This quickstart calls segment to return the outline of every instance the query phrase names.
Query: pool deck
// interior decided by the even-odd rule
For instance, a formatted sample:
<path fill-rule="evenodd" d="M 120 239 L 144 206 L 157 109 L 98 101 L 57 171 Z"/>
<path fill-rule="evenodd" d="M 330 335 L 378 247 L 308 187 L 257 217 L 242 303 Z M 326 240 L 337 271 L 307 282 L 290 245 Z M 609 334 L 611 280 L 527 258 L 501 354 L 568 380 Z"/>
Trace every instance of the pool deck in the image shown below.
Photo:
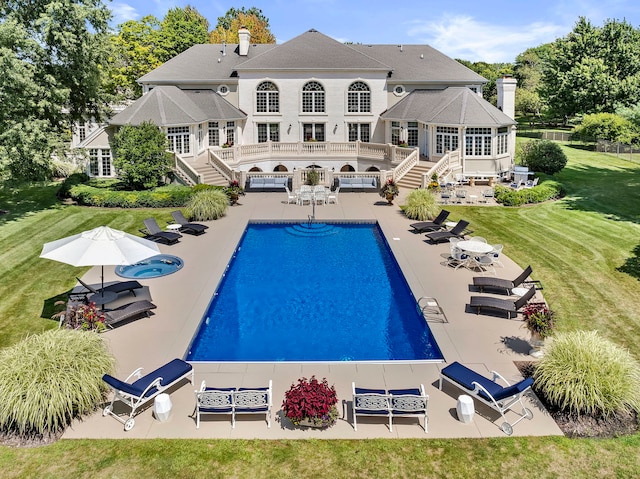
<path fill-rule="evenodd" d="M 469 425 L 458 421 L 455 410 L 457 397 L 464 392 L 445 384 L 443 391 L 438 389 L 439 371 L 450 362 L 458 361 L 487 376 L 494 369 L 510 380 L 522 379 L 514 362 L 531 360 L 527 332 L 520 321 L 497 316 L 477 315 L 468 309 L 471 278 L 476 274 L 464 268 L 454 269 L 443 264 L 450 244 L 430 245 L 423 234 L 414 234 L 399 207 L 409 190 L 401 190 L 400 196 L 391 207 L 375 193 L 340 193 L 340 203 L 316 207 L 316 220 L 377 220 L 416 298 L 427 296 L 436 297 L 447 315 L 448 323 L 431 322 L 430 327 L 445 358 L 445 363 L 410 362 L 398 363 L 194 363 L 196 385 L 183 381 L 170 391 L 173 408 L 170 420 L 161 423 L 152 416 L 153 401 L 137 415 L 135 427 L 127 433 L 114 417 L 102 417 L 100 411 L 75 423 L 65 431 L 64 438 L 167 438 L 318 439 L 505 437 L 499 426 L 503 421 L 498 413 L 476 401 L 476 416 Z M 116 374 L 122 380 L 139 366 L 148 372 L 177 357 L 183 357 L 248 221 L 253 220 L 307 220 L 312 207 L 287 204 L 285 193 L 249 193 L 220 220 L 208 222 L 210 228 L 201 236 L 184 235 L 179 244 L 171 246 L 160 245 L 161 252 L 179 256 L 186 264 L 179 272 L 160 278 L 139 280 L 145 287 L 137 298 L 151 300 L 158 306 L 153 316 L 126 324 L 104 334 L 117 361 Z M 352 380 L 360 387 L 381 388 L 409 388 L 424 384 L 429 398 L 428 434 L 411 418 L 397 418 L 391 433 L 385 420 L 380 418 L 358 418 L 358 431 L 353 430 L 350 409 Z M 288 420 L 280 421 L 281 403 L 285 392 L 300 376 L 326 377 L 338 392 L 340 420 L 327 430 L 294 428 Z M 264 387 L 273 379 L 273 411 L 271 428 L 258 416 L 240 416 L 232 430 L 229 415 L 205 416 L 198 430 L 192 415 L 195 404 L 194 391 L 204 379 L 210 387 Z M 530 391 L 525 401 L 534 414 L 533 420 L 523 420 L 515 426 L 513 436 L 562 435 L 561 431 Z M 502 259 L 505 268 L 496 268 L 498 277 L 515 278 L 522 269 L 507 257 L 509 252 Z M 83 278 L 94 283 L 99 280 L 100 267 L 95 267 Z M 105 282 L 118 280 L 113 268 L 105 268 Z M 135 300 L 132 296 L 122 295 L 112 307 Z M 509 411 L 506 418 L 512 422 L 519 416 Z M 452 215 L 454 220 L 465 218 Z"/>

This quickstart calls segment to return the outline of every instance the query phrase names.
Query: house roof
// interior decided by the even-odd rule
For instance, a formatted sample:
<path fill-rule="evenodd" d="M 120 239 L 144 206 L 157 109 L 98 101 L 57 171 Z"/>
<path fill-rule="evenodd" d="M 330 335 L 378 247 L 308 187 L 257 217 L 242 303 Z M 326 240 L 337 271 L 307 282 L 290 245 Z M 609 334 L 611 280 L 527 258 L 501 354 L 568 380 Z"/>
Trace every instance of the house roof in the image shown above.
<path fill-rule="evenodd" d="M 238 72 L 252 70 L 362 70 L 387 72 L 391 70 L 390 66 L 331 38 L 313 29 L 312 29 L 292 39 L 243 62 L 237 68 Z"/>
<path fill-rule="evenodd" d="M 455 84 L 486 83 L 486 79 L 456 61 L 427 45 L 369 45 L 343 44 L 317 31 L 312 29 L 282 44 L 251 44 L 247 56 L 240 56 L 238 44 L 205 44 L 195 45 L 140 78 L 137 82 L 145 84 L 183 84 L 221 83 L 229 81 L 243 71 L 293 70 L 324 71 L 352 70 L 391 72 L 390 81 L 394 83 L 438 83 Z"/>
<path fill-rule="evenodd" d="M 457 125 L 490 127 L 512 125 L 516 122 L 467 87 L 450 87 L 443 90 L 415 90 L 380 116 L 383 120 L 389 120 L 419 121 L 425 123 L 444 125 Z"/>
<path fill-rule="evenodd" d="M 486 83 L 486 79 L 465 66 L 428 45 L 369 45 L 357 44 L 350 47 L 388 65 L 392 65 L 393 70 L 389 81 L 395 83 L 410 83 L 415 82 L 444 83 L 448 84 L 459 83 L 465 85 L 469 84 Z"/>
<path fill-rule="evenodd" d="M 189 125 L 209 120 L 234 120 L 247 118 L 245 114 L 211 90 L 182 90 L 174 86 L 158 86 L 116 115 L 108 123 L 112 125 L 122 125 L 129 124 L 138 125 L 146 121 L 151 121 L 158 125 Z"/>

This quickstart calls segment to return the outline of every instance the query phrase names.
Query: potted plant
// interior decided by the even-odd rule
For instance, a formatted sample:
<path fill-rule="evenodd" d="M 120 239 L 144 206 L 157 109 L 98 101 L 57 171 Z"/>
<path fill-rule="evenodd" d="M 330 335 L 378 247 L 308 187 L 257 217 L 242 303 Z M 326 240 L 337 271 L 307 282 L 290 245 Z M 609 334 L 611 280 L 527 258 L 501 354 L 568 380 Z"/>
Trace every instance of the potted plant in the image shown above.
<path fill-rule="evenodd" d="M 329 386 L 326 377 L 319 381 L 313 376 L 309 379 L 304 377 L 299 379 L 297 384 L 292 384 L 289 390 L 285 392 L 285 397 L 281 407 L 285 416 L 295 425 L 322 428 L 330 427 L 336 422 L 338 415 L 338 411 L 336 405 L 338 401 L 336 391 L 334 386 Z"/>
<path fill-rule="evenodd" d="M 238 204 L 237 203 L 240 195 L 245 195 L 244 188 L 240 186 L 239 182 L 237 180 L 233 180 L 229 182 L 229 185 L 223 190 L 228 197 L 232 205 Z"/>
<path fill-rule="evenodd" d="M 389 206 L 393 204 L 393 199 L 399 195 L 399 188 L 393 178 L 389 178 L 382 187 L 379 193 L 381 197 L 385 198 L 388 202 Z"/>
<path fill-rule="evenodd" d="M 531 342 L 532 348 L 529 354 L 535 357 L 539 357 L 542 355 L 541 350 L 545 339 L 553 334 L 554 326 L 554 312 L 544 303 L 529 303 L 523 310 L 523 316 L 524 326 L 528 329 L 531 334 Z"/>
<path fill-rule="evenodd" d="M 53 315 L 51 319 L 56 319 L 60 321 L 60 326 L 69 329 L 77 329 L 85 331 L 92 331 L 101 332 L 106 331 L 105 318 L 101 311 L 99 311 L 94 302 L 87 303 L 71 301 L 68 304 L 63 301 L 59 301 L 54 304 L 60 306 L 64 305 L 65 309 Z"/>
<path fill-rule="evenodd" d="M 440 185 L 438 179 L 438 175 L 435 173 L 433 173 L 431 177 L 430 182 L 428 185 L 428 189 L 438 189 Z"/>
<path fill-rule="evenodd" d="M 314 186 L 319 184 L 320 180 L 320 176 L 318 171 L 315 170 L 317 169 L 311 169 L 307 172 L 306 179 L 306 184 Z"/>

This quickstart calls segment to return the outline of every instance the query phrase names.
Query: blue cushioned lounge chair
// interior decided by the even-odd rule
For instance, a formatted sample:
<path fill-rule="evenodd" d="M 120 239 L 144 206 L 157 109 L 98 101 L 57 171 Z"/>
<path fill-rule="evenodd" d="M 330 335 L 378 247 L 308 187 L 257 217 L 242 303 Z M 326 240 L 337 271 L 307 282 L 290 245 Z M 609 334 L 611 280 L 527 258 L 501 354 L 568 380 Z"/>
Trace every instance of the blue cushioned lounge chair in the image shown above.
<path fill-rule="evenodd" d="M 522 401 L 522 396 L 533 384 L 533 378 L 527 378 L 511 386 L 503 376 L 492 370 L 493 379 L 487 378 L 464 366 L 457 361 L 441 370 L 438 389 L 442 389 L 443 379 L 463 390 L 468 394 L 500 413 L 504 422 L 501 426 L 502 431 L 508 435 L 512 434 L 514 426 L 524 418 L 530 419 L 534 416 L 530 409 L 526 408 Z M 523 409 L 519 419 L 512 423 L 508 422 L 504 413 L 511 409 L 518 402 Z M 502 386 L 495 381 L 499 379 L 505 383 L 506 387 Z"/>
<path fill-rule="evenodd" d="M 194 377 L 192 365 L 180 359 L 175 359 L 142 377 L 142 368 L 138 368 L 123 381 L 105 373 L 102 379 L 115 391 L 112 401 L 103 411 L 103 416 L 111 415 L 124 424 L 125 431 L 131 430 L 135 424 L 134 415 L 138 409 L 164 391 L 185 378 L 190 376 L 189 380 L 193 385 Z M 124 419 L 113 412 L 113 405 L 116 400 L 120 400 L 131 408 L 128 418 Z"/>

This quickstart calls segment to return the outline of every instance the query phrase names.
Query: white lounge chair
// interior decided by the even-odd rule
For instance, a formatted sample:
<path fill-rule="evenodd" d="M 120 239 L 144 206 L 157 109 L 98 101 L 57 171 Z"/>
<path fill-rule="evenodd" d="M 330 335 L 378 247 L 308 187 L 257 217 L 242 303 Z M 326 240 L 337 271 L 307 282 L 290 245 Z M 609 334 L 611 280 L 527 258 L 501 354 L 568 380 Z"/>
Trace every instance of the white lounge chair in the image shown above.
<path fill-rule="evenodd" d="M 146 375 L 142 376 L 142 368 L 138 368 L 123 381 L 105 373 L 102 379 L 115 390 L 111 403 L 103 411 L 103 416 L 111 415 L 124 425 L 125 432 L 131 430 L 135 424 L 134 415 L 139 408 L 156 397 L 156 396 L 185 378 L 190 376 L 189 380 L 193 385 L 194 377 L 192 365 L 180 359 L 175 359 Z M 132 409 L 127 419 L 123 419 L 113 412 L 113 406 L 116 400 L 120 400 Z"/>
<path fill-rule="evenodd" d="M 454 362 L 440 371 L 439 387 L 441 391 L 443 379 L 447 381 L 501 414 L 503 421 L 501 428 L 504 433 L 510 436 L 513 432 L 513 427 L 524 418 L 530 419 L 534 416 L 530 409 L 526 408 L 522 402 L 522 396 L 533 384 L 533 378 L 527 378 L 511 386 L 503 376 L 492 370 L 493 379 L 487 378 L 464 366 L 458 362 Z M 506 418 L 505 413 L 517 403 L 521 404 L 522 412 L 521 417 L 511 424 Z M 498 379 L 505 383 L 506 388 L 496 382 Z"/>

